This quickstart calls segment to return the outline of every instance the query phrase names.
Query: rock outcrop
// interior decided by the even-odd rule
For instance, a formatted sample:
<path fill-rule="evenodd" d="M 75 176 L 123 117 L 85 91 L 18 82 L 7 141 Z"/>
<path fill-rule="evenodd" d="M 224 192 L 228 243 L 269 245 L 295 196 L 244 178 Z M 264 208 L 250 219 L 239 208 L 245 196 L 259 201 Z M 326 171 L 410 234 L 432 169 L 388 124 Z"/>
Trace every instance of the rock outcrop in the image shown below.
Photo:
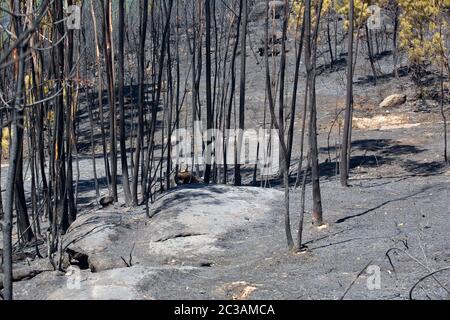
<path fill-rule="evenodd" d="M 164 194 L 150 207 L 150 219 L 143 208 L 128 211 L 110 206 L 104 209 L 81 214 L 77 220 L 69 229 L 63 240 L 66 255 L 64 261 L 65 272 L 44 272 L 35 276 L 32 280 L 17 283 L 16 294 L 18 299 L 155 299 L 174 297 L 184 289 L 179 287 L 181 282 L 198 281 L 198 274 L 212 271 L 225 260 L 230 259 L 243 261 L 249 256 L 241 247 L 248 237 L 255 238 L 259 236 L 260 225 L 272 225 L 279 216 L 276 207 L 282 200 L 281 192 L 271 189 L 221 186 L 190 185 L 183 188 L 178 188 Z M 217 292 L 218 297 L 224 298 L 227 293 L 217 287 L 209 288 L 207 292 Z M 247 290 L 242 294 L 242 298 L 249 296 L 252 292 Z M 247 243 L 244 248 L 253 247 Z"/>

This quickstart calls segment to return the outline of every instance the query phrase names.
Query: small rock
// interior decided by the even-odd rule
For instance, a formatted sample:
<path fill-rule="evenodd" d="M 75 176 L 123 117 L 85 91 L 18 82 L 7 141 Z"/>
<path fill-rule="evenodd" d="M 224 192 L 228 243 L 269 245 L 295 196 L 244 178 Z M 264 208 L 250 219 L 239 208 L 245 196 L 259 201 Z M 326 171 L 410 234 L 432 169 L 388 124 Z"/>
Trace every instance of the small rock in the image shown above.
<path fill-rule="evenodd" d="M 404 94 L 395 94 L 386 98 L 380 105 L 381 108 L 393 108 L 398 107 L 404 104 L 407 100 L 407 96 Z"/>
<path fill-rule="evenodd" d="M 114 198 L 110 196 L 105 196 L 107 197 L 102 197 L 99 201 L 100 205 L 104 208 L 114 203 Z"/>
<path fill-rule="evenodd" d="M 200 179 L 198 178 L 192 173 L 186 170 L 178 172 L 178 173 L 175 178 L 175 181 L 177 185 L 197 184 L 200 183 Z"/>
<path fill-rule="evenodd" d="M 212 267 L 212 263 L 210 262 L 202 262 L 201 264 L 200 262 L 200 267 Z"/>
<path fill-rule="evenodd" d="M 237 282 L 228 283 L 222 286 L 220 290 L 223 290 L 227 296 L 231 296 L 233 301 L 234 300 L 247 300 L 257 288 L 255 285 L 252 285 L 247 282 L 243 281 L 235 281 Z"/>

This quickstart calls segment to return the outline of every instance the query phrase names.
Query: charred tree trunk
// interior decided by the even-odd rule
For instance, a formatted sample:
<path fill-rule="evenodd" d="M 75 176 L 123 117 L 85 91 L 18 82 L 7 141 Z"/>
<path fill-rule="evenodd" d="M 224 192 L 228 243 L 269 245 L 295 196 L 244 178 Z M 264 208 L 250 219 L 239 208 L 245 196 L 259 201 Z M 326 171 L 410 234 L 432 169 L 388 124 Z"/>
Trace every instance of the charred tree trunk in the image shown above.
<path fill-rule="evenodd" d="M 317 121 L 316 98 L 316 93 L 315 89 L 316 83 L 316 65 L 318 29 L 320 21 L 320 14 L 316 18 L 316 24 L 313 35 L 311 31 L 311 0 L 306 0 L 305 5 L 305 39 L 306 43 L 305 58 L 305 63 L 307 71 L 307 78 L 309 95 L 308 100 L 308 107 L 310 115 L 309 122 L 309 137 L 310 153 L 311 167 L 313 198 L 313 206 L 312 217 L 314 225 L 319 226 L 323 224 L 321 196 L 319 157 L 317 137 Z M 323 1 L 321 1 L 316 8 L 315 12 L 321 12 L 321 8 Z"/>
<path fill-rule="evenodd" d="M 55 149 L 54 153 L 56 169 L 55 192 L 56 216 L 58 220 L 54 222 L 59 224 L 60 232 L 63 233 L 67 230 L 69 224 L 66 187 L 66 161 L 64 139 L 64 120 L 65 116 L 64 97 L 62 93 L 56 97 L 55 106 Z M 65 68 L 64 49 L 64 41 L 62 40 L 65 34 L 64 25 L 65 24 L 59 23 L 55 25 L 56 31 L 55 43 L 58 43 L 55 54 L 55 61 L 57 84 L 57 90 L 63 92 L 65 84 L 64 79 Z M 55 21 L 61 21 L 64 17 L 63 8 L 63 4 L 59 2 L 54 2 L 56 18 Z"/>
<path fill-rule="evenodd" d="M 241 16 L 241 48 L 240 83 L 239 106 L 239 125 L 238 123 L 239 130 L 237 142 L 237 151 L 235 161 L 235 185 L 239 187 L 242 183 L 241 170 L 241 161 L 242 157 L 241 153 L 245 151 L 242 140 L 243 136 L 243 132 L 245 124 L 245 98 L 246 90 L 245 86 L 246 78 L 246 66 L 247 44 L 247 35 L 248 13 L 248 7 L 247 0 L 241 0 L 242 13 Z"/>
<path fill-rule="evenodd" d="M 98 38 L 97 25 L 97 21 L 94 10 L 95 11 L 94 7 L 93 0 L 90 0 L 90 9 L 93 27 L 95 46 L 95 59 L 97 66 L 97 74 L 98 72 L 97 81 L 97 87 L 99 115 L 101 135 L 102 147 L 102 151 L 105 169 L 105 173 L 108 189 L 110 186 L 111 174 L 107 152 L 106 134 L 104 122 L 103 94 L 103 86 L 102 69 L 100 63 L 100 44 Z"/>
<path fill-rule="evenodd" d="M 290 167 L 292 155 L 293 139 L 295 122 L 295 118 L 297 101 L 297 94 L 299 78 L 300 71 L 300 67 L 302 55 L 304 42 L 305 27 L 304 20 L 304 15 L 301 22 L 301 32 L 300 39 L 298 44 L 296 62 L 295 66 L 294 81 L 293 89 L 292 94 L 292 98 L 290 112 L 290 121 L 288 135 L 288 162 L 287 160 L 288 167 Z"/>
<path fill-rule="evenodd" d="M 366 23 L 365 25 L 366 39 L 368 54 L 371 67 L 374 79 L 374 84 L 376 87 L 377 83 L 377 73 L 374 60 L 373 51 L 372 46 L 371 33 Z"/>
<path fill-rule="evenodd" d="M 103 31 L 104 35 L 103 40 L 105 64 L 108 84 L 108 99 L 110 123 L 110 148 L 111 180 L 111 186 L 112 196 L 115 202 L 118 202 L 117 181 L 117 142 L 116 129 L 117 125 L 116 116 L 116 103 L 114 85 L 114 63 L 112 43 L 112 32 L 111 9 L 111 0 L 101 0 L 103 11 Z"/>
<path fill-rule="evenodd" d="M 285 0 L 284 3 L 283 28 L 282 29 L 282 43 L 280 67 L 279 95 L 278 101 L 279 103 L 279 120 L 280 130 L 284 133 L 282 138 L 284 142 L 285 136 L 284 134 L 285 130 L 285 119 L 284 106 L 285 84 L 286 62 L 286 41 L 288 24 L 289 14 L 289 1 Z M 289 174 L 289 169 L 288 154 L 284 155 L 280 155 L 280 164 L 282 161 L 286 162 L 286 169 L 288 170 L 287 174 Z M 281 166 L 280 173 L 283 177 L 285 168 Z M 281 157 L 286 157 L 286 159 L 281 159 Z"/>
<path fill-rule="evenodd" d="M 134 161 L 132 185 L 132 197 L 134 206 L 138 204 L 138 191 L 137 191 L 139 171 L 141 154 L 141 150 L 144 132 L 144 118 L 143 118 L 145 98 L 145 48 L 147 28 L 148 12 L 148 0 L 141 0 L 140 5 L 141 9 L 140 20 L 139 44 L 138 67 L 138 83 L 139 87 L 138 92 L 138 131 L 136 141 L 136 147 Z"/>
<path fill-rule="evenodd" d="M 211 64 L 211 5 L 210 0 L 205 0 L 205 8 L 206 28 L 205 32 L 206 48 L 206 98 L 207 120 L 207 127 L 208 131 L 206 144 L 212 144 L 211 130 L 213 129 L 213 115 L 211 79 L 212 75 Z M 205 159 L 206 163 L 205 169 L 204 182 L 209 185 L 211 176 L 211 162 L 212 158 L 210 152 L 207 152 Z M 205 150 L 209 150 L 208 146 Z"/>
<path fill-rule="evenodd" d="M 118 57 L 118 97 L 119 101 L 120 123 L 120 149 L 122 172 L 122 184 L 125 196 L 125 201 L 127 205 L 131 205 L 131 194 L 129 182 L 128 167 L 127 158 L 126 143 L 125 120 L 124 91 L 124 45 L 125 23 L 125 0 L 119 0 L 119 19 L 118 24 L 119 26 L 118 30 L 119 32 L 118 36 L 119 40 Z"/>
<path fill-rule="evenodd" d="M 341 152 L 340 163 L 340 179 L 342 187 L 348 187 L 349 169 L 349 155 L 351 143 L 350 128 L 352 120 L 353 98 L 353 48 L 354 26 L 354 0 L 350 0 L 349 21 L 350 21 L 349 28 L 348 50 L 347 73 L 347 87 L 346 104 L 344 126 L 343 132 Z"/>
<path fill-rule="evenodd" d="M 395 5 L 394 14 L 394 20 L 393 41 L 393 54 L 394 70 L 394 74 L 397 79 L 399 78 L 398 69 L 398 37 L 399 21 L 400 9 L 398 5 L 394 4 Z"/>
<path fill-rule="evenodd" d="M 29 242 L 33 239 L 34 235 L 30 225 L 26 201 L 24 188 L 23 171 L 23 148 L 24 126 L 24 116 L 23 105 L 21 106 L 17 106 L 17 128 L 16 132 L 18 140 L 18 144 L 19 152 L 17 162 L 16 174 L 15 179 L 15 204 L 17 215 L 17 221 L 19 238 L 23 240 L 25 243 Z"/>
<path fill-rule="evenodd" d="M 287 242 L 289 249 L 294 249 L 294 243 L 291 230 L 290 215 L 290 210 L 289 179 L 287 165 L 287 148 L 284 139 L 284 133 L 283 129 L 279 124 L 281 121 L 281 119 L 277 120 L 275 109 L 275 105 L 273 97 L 270 72 L 269 65 L 268 50 L 265 50 L 265 60 L 266 82 L 266 88 L 268 100 L 269 108 L 271 115 L 273 124 L 278 131 L 280 144 L 281 144 L 282 154 L 281 160 L 282 160 L 281 164 L 283 172 L 284 200 L 285 209 L 284 212 L 284 219 L 285 231 Z M 266 0 L 266 12 L 265 35 L 265 40 L 267 44 L 269 40 L 269 0 Z"/>
<path fill-rule="evenodd" d="M 225 124 L 225 131 L 228 132 L 231 128 L 231 119 L 234 100 L 235 96 L 236 86 L 236 60 L 239 43 L 240 32 L 241 32 L 240 28 L 242 16 L 242 5 L 240 8 L 236 25 L 237 25 L 236 36 L 231 59 L 230 71 L 231 75 L 230 88 L 230 94 L 227 106 Z M 228 180 L 228 162 L 227 164 L 228 152 L 228 148 L 227 150 L 229 138 L 227 135 L 225 138 L 224 153 L 224 170 L 223 183 L 226 184 Z"/>
<path fill-rule="evenodd" d="M 73 146 L 76 145 L 74 130 L 75 105 L 73 85 L 66 86 L 66 139 L 66 166 L 67 168 L 66 183 L 68 212 L 68 225 L 72 224 L 76 219 L 77 211 L 74 198 L 73 177 L 73 168 L 72 164 L 73 158 L 72 154 Z M 74 39 L 73 30 L 66 29 L 67 37 L 67 55 L 65 67 L 65 78 L 69 80 L 73 67 Z M 68 0 L 68 6 L 72 5 L 73 1 L 72 0 Z"/>
<path fill-rule="evenodd" d="M 25 44 L 21 44 L 20 49 L 15 49 L 16 54 L 15 69 L 16 90 L 15 97 L 12 107 L 12 113 L 11 134 L 12 140 L 10 144 L 8 176 L 6 187 L 4 214 L 4 218 L 2 222 L 3 240 L 3 269 L 4 277 L 3 282 L 4 286 L 3 297 L 6 300 L 13 300 L 13 294 L 12 246 L 12 232 L 15 185 L 17 173 L 17 165 L 20 155 L 19 137 L 18 133 L 19 119 L 19 111 L 22 107 L 23 99 L 24 63 Z M 23 30 L 19 19 L 20 7 L 18 0 L 11 0 L 10 4 L 11 12 L 16 13 L 13 19 L 15 32 L 18 38 Z"/>

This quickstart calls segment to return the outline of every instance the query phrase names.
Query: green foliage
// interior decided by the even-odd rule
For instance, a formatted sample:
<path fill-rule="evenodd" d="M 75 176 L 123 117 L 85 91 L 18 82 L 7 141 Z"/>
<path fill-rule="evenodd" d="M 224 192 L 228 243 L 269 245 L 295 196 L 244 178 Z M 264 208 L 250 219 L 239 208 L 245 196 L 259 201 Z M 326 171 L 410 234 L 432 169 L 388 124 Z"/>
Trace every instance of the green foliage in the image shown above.
<path fill-rule="evenodd" d="M 448 13 L 450 9 L 450 0 L 397 0 L 402 10 L 400 21 L 400 47 L 406 50 L 411 64 L 419 68 L 423 68 L 428 61 L 434 63 L 438 66 L 443 66 L 448 70 L 448 50 L 445 44 L 445 40 L 448 36 L 449 28 Z"/>

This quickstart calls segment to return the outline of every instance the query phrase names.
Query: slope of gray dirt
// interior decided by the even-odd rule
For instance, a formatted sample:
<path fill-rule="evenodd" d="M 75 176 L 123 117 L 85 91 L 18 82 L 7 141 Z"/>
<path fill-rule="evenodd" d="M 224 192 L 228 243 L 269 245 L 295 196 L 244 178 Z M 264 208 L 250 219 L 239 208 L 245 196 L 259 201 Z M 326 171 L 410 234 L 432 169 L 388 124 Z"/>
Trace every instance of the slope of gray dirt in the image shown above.
<path fill-rule="evenodd" d="M 449 215 L 449 182 L 441 176 L 423 178 L 410 177 L 353 181 L 353 187 L 347 190 L 338 187 L 335 181 L 324 182 L 322 186 L 327 228 L 319 230 L 310 226 L 308 216 L 305 228 L 305 241 L 310 251 L 302 254 L 287 253 L 282 224 L 282 192 L 270 189 L 238 188 L 221 186 L 188 188 L 175 190 L 159 199 L 152 208 L 153 217 L 148 220 L 143 212 L 127 212 L 117 209 L 86 213 L 72 227 L 64 242 L 70 250 L 87 255 L 91 269 L 81 270 L 80 287 L 70 287 L 72 274 L 42 273 L 31 280 L 16 283 L 16 298 L 22 299 L 232 299 L 339 299 L 360 272 L 369 264 L 381 267 L 381 290 L 370 290 L 366 287 L 369 274 L 363 272 L 348 292 L 345 298 L 362 299 L 406 299 L 413 284 L 431 270 L 437 270 L 450 264 L 448 241 Z M 293 226 L 298 222 L 295 215 L 299 206 L 299 191 L 293 191 Z M 445 299 L 434 283 L 428 283 L 428 291 Z M 388 250 L 394 247 L 405 251 L 392 252 L 390 256 L 395 272 L 385 255 Z M 439 280 L 448 286 L 448 274 L 439 274 Z M 131 267 L 126 267 L 131 255 Z M 420 265 L 407 255 L 419 261 Z"/>

